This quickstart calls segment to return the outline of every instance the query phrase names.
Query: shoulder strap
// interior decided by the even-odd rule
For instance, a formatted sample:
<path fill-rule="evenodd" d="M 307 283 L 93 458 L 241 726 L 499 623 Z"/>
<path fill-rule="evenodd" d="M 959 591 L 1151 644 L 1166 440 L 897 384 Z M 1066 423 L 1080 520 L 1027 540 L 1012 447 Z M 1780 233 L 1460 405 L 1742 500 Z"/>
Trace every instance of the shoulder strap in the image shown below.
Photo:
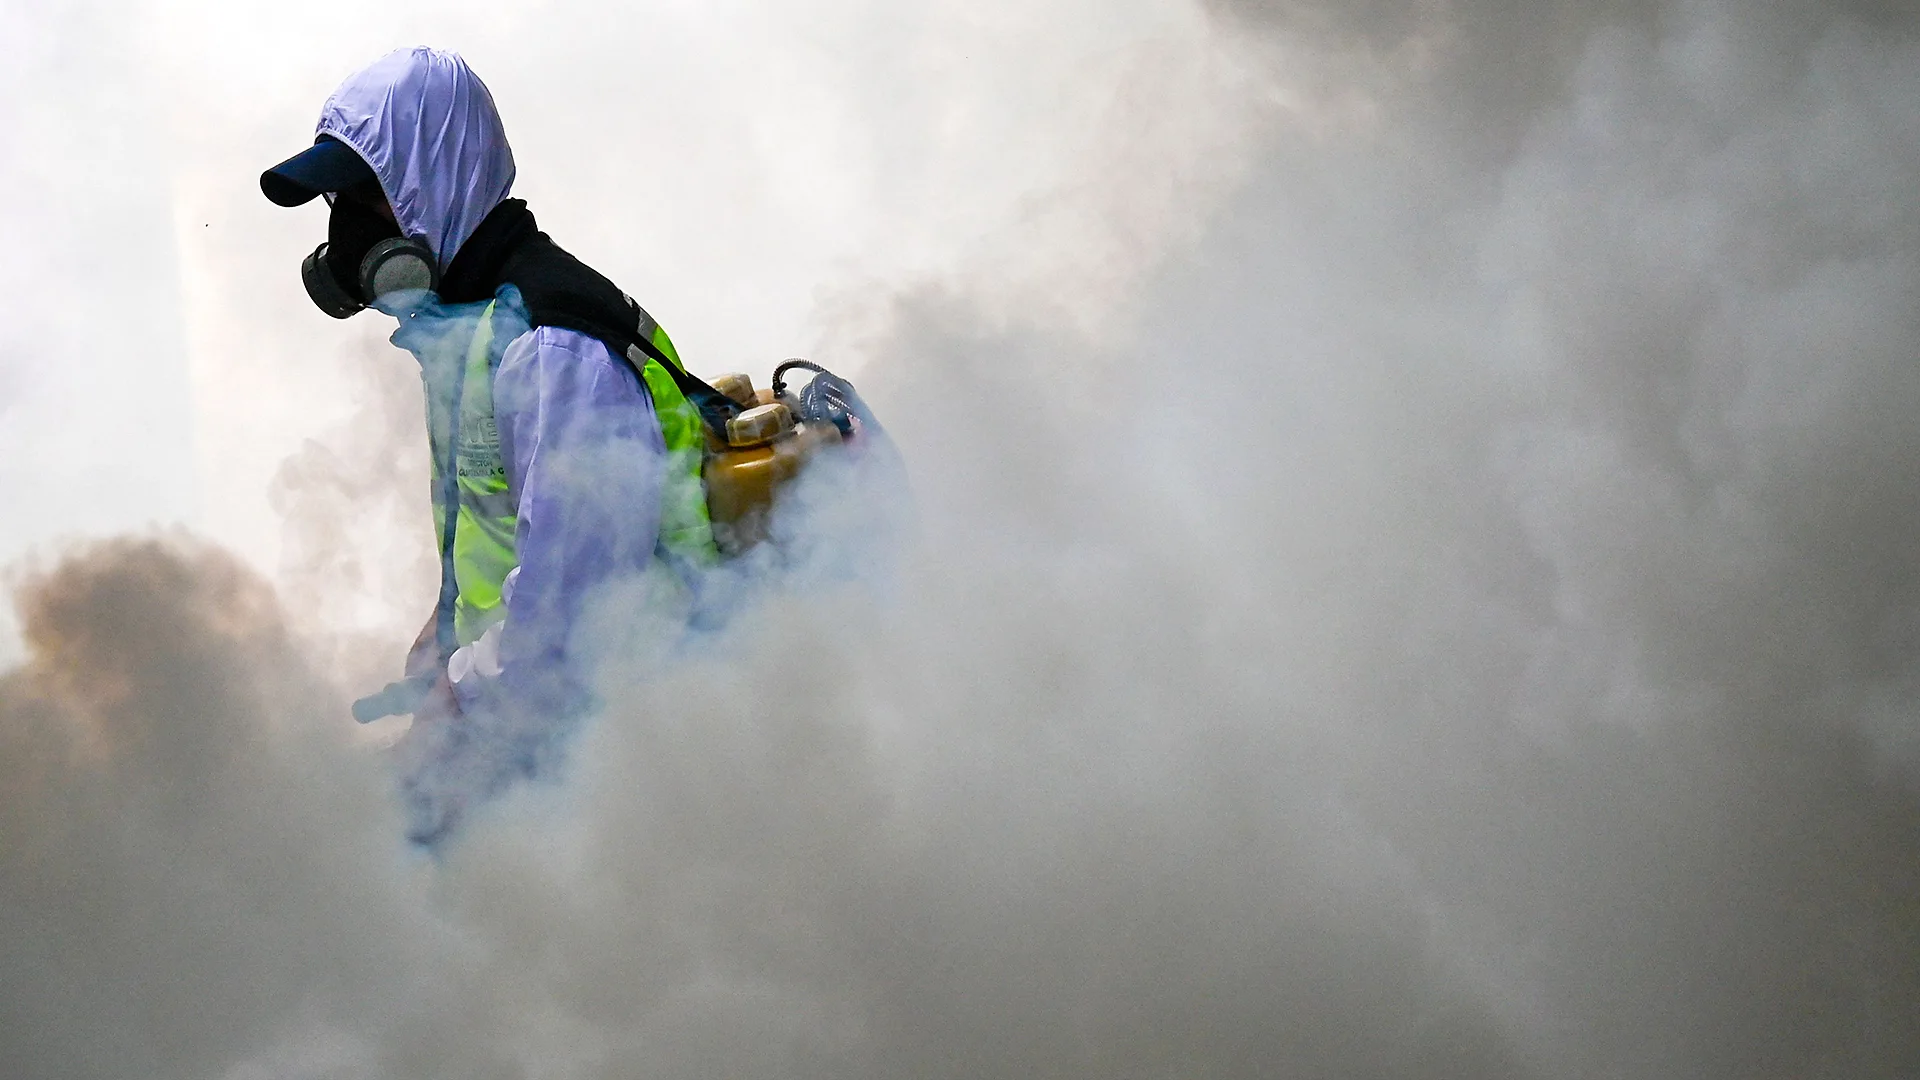
<path fill-rule="evenodd" d="M 697 377 L 692 375 L 666 355 L 648 336 L 636 333 L 623 351 L 609 342 L 627 361 L 644 382 L 643 368 L 647 359 L 652 359 L 664 368 L 681 392 L 695 407 L 708 427 L 723 445 L 727 440 L 727 421 L 743 411 L 740 405 Z"/>
<path fill-rule="evenodd" d="M 655 322 L 634 300 L 603 276 L 552 242 L 543 232 L 522 240 L 505 262 L 499 277 L 519 288 L 533 325 L 569 328 L 596 338 L 631 365 L 644 382 L 643 370 L 648 359 L 659 363 L 718 439 L 725 442 L 727 421 L 742 411 L 741 406 L 684 369 L 651 340 Z"/>

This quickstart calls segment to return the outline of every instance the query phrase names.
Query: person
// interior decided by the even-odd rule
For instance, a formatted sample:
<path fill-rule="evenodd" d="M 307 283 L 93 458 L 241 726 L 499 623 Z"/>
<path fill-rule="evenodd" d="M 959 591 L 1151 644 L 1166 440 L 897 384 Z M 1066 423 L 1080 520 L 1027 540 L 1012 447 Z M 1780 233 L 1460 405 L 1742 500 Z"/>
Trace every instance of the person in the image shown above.
<path fill-rule="evenodd" d="M 295 207 L 321 196 L 331 205 L 326 240 L 303 262 L 302 277 L 316 306 L 340 319 L 372 307 L 399 320 L 391 342 L 418 358 L 425 390 L 432 473 L 431 499 L 441 558 L 441 589 L 435 611 L 407 656 L 405 680 L 357 707 L 357 714 L 412 711 L 415 720 L 401 747 L 410 839 L 431 848 L 449 835 L 472 803 L 545 766 L 571 723 L 590 707 L 586 616 L 594 598 L 649 604 L 680 591 L 717 557 L 700 475 L 706 411 L 718 407 L 685 372 L 666 332 L 632 298 L 541 233 L 525 201 L 509 197 L 517 171 L 494 100 L 460 55 L 423 47 L 394 51 L 346 79 L 323 104 L 313 145 L 261 174 L 262 192 L 276 204 Z"/>

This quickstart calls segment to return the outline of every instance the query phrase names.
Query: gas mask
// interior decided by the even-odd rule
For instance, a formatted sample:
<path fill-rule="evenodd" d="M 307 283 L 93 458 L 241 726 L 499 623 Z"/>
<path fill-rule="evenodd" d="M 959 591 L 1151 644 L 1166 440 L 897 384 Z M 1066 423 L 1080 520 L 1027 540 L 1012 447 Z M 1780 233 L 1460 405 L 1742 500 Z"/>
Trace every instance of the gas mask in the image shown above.
<path fill-rule="evenodd" d="M 319 309 L 334 318 L 345 319 L 374 303 L 384 294 L 405 290 L 435 290 L 438 286 L 438 265 L 431 251 L 422 240 L 402 236 L 395 224 L 359 200 L 334 198 L 329 222 L 328 239 L 302 261 L 302 278 L 308 294 Z"/>

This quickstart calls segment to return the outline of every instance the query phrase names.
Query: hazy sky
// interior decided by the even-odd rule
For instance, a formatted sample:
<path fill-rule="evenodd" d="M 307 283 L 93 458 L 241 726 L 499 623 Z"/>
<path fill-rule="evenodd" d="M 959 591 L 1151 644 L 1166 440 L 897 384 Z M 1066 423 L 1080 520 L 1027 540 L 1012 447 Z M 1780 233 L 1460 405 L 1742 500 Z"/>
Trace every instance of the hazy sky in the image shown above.
<path fill-rule="evenodd" d="M 621 282 L 667 324 L 698 370 L 764 369 L 789 354 L 815 354 L 855 370 L 867 361 L 857 330 L 903 281 L 964 275 L 990 261 L 1015 289 L 1076 259 L 1109 258 L 1060 228 L 1036 237 L 1026 227 L 1088 180 L 1088 158 L 1112 126 L 1112 98 L 1149 63 L 1175 77 L 1151 95 L 1164 116 L 1191 114 L 1148 171 L 1172 176 L 1223 137 L 1201 66 L 1212 61 L 1201 16 L 1177 2 L 1066 4 L 823 4 L 511 5 L 483 15 L 471 5 L 331 5 L 324 11 L 241 4 L 6 5 L 6 119 L 22 136 L 5 156 L 8 293 L 16 298 L 0 395 L 9 444 L 32 448 L 5 467 L 17 510 L 0 529 L 0 556 L 69 535 L 183 520 L 272 569 L 280 530 L 265 501 L 273 471 L 303 442 L 353 414 L 365 390 L 342 357 L 372 351 L 387 332 L 368 317 L 344 325 L 314 316 L 297 281 L 298 260 L 324 236 L 324 208 L 279 209 L 258 195 L 257 173 L 308 143 L 321 100 L 344 75 L 400 42 L 461 49 L 496 94 L 521 168 L 517 191 L 561 242 Z M 1203 216 L 1205 206 L 1148 207 L 1146 262 L 1158 233 Z M 1077 300 L 1091 322 L 1106 319 L 1109 296 Z"/>
<path fill-rule="evenodd" d="M 20 663 L 0 679 L 0 1075 L 150 1078 L 1115 1077 L 1909 1078 L 1920 1060 L 1920 199 L 1920 14 L 1895 2 L 1172 1 L 1161 3 L 332 9 L 0 7 L 6 320 L 0 335 L 1 552 L 41 552 L 16 578 Z M 267 205 L 256 173 L 306 142 L 318 103 L 344 73 L 394 45 L 457 46 L 493 89 L 542 224 L 657 313 L 699 371 L 754 370 L 797 351 L 853 372 L 904 448 L 920 517 L 889 575 L 770 578 L 749 618 L 673 651 L 615 608 L 603 612 L 606 708 L 552 776 L 495 803 L 437 863 L 403 849 L 387 759 L 345 706 L 387 676 L 432 596 L 417 379 L 375 318 L 327 321 L 296 282 L 324 215 Z"/>

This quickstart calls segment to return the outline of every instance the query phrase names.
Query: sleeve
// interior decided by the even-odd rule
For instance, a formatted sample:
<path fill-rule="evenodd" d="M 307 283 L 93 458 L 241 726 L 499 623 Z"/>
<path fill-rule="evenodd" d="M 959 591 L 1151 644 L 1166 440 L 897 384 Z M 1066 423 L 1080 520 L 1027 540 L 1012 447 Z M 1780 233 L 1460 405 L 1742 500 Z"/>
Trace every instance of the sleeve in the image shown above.
<path fill-rule="evenodd" d="M 505 623 L 499 628 L 497 673 L 481 670 L 455 684 L 464 709 L 513 707 L 534 715 L 554 715 L 582 703 L 585 681 L 572 669 L 579 657 L 569 638 L 595 589 L 614 581 L 639 583 L 656 549 L 666 459 L 663 438 L 649 397 L 636 374 L 597 340 L 572 331 L 543 326 L 520 336 L 508 345 L 494 379 L 494 411 L 510 495 L 517 509 L 516 548 L 518 567 L 512 576 Z"/>

